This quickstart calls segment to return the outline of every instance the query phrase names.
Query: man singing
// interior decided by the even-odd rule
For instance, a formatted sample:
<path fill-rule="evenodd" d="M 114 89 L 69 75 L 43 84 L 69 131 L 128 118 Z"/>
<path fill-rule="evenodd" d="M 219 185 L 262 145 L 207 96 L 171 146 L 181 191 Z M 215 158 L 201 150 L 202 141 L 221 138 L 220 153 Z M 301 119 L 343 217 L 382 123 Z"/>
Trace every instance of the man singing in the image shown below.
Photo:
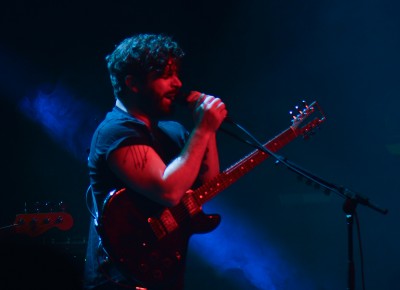
<path fill-rule="evenodd" d="M 101 206 L 110 192 L 122 188 L 127 188 L 130 195 L 147 200 L 145 204 L 154 204 L 162 209 L 177 206 L 189 189 L 213 178 L 219 173 L 219 162 L 216 141 L 216 132 L 227 115 L 225 104 L 218 98 L 195 91 L 190 92 L 186 99 L 193 111 L 194 119 L 194 128 L 189 133 L 179 123 L 167 120 L 174 108 L 182 85 L 179 75 L 180 62 L 184 54 L 180 47 L 169 37 L 164 35 L 140 34 L 123 40 L 106 59 L 116 102 L 114 107 L 106 116 L 93 135 L 88 161 L 91 189 L 99 207 L 101 217 Z M 108 258 L 92 221 L 89 235 L 85 276 L 85 289 L 123 289 L 139 287 L 150 289 L 166 289 L 183 290 L 184 266 L 175 276 L 154 288 L 135 281 L 135 277 L 131 277 Z"/>

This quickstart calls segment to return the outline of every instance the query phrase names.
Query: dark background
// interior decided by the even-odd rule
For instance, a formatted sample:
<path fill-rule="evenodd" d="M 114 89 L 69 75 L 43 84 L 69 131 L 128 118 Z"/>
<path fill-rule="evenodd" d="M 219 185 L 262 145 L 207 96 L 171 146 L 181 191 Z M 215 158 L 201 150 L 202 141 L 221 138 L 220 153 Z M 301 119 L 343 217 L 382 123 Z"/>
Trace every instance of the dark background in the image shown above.
<path fill-rule="evenodd" d="M 82 264 L 89 215 L 86 209 L 84 196 L 88 182 L 86 166 L 86 150 L 96 123 L 114 103 L 104 59 L 123 38 L 139 32 L 167 33 L 177 40 L 186 52 L 182 78 L 188 87 L 222 97 L 229 109 L 229 114 L 261 140 L 266 141 L 290 125 L 290 116 L 286 113 L 302 99 L 318 100 L 328 119 L 316 136 L 305 142 L 299 138 L 280 151 L 283 155 L 331 182 L 348 187 L 367 196 L 375 203 L 390 210 L 386 216 L 362 206 L 358 207 L 363 246 L 367 289 L 397 289 L 400 270 L 399 196 L 400 130 L 398 119 L 400 84 L 399 78 L 400 22 L 398 15 L 400 4 L 388 0 L 356 1 L 234 1 L 223 4 L 218 1 L 36 1 L 21 1 L 1 4 L 0 68 L 2 189 L 0 199 L 1 225 L 11 224 L 16 214 L 24 211 L 25 205 L 38 201 L 65 201 L 74 219 L 74 227 L 65 233 L 53 228 L 40 238 L 45 243 L 55 244 L 74 257 L 78 267 Z M 342 209 L 343 199 L 333 194 L 328 196 L 298 181 L 294 174 L 268 160 L 211 202 L 210 209 L 223 213 L 224 223 L 213 233 L 195 237 L 191 247 L 187 277 L 188 289 L 323 289 L 345 289 L 347 270 L 346 220 Z M 252 149 L 220 133 L 221 164 L 226 168 Z M 358 243 L 355 249 L 358 290 L 361 286 Z M 201 248 L 210 240 L 215 241 L 211 253 Z M 182 121 L 190 127 L 190 122 L 183 113 Z M 46 102 L 40 103 L 40 96 L 45 96 Z"/>

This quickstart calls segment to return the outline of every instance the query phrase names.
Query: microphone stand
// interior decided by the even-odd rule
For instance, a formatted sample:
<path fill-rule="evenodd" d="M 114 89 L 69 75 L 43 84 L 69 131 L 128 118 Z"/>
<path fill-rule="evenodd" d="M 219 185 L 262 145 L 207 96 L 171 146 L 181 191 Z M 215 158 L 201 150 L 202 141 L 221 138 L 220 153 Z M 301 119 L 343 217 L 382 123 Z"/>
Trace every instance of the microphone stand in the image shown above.
<path fill-rule="evenodd" d="M 326 194 L 333 192 L 344 199 L 343 209 L 346 215 L 347 230 L 348 236 L 347 240 L 348 246 L 348 269 L 347 290 L 355 290 L 355 270 L 353 252 L 353 226 L 354 216 L 356 216 L 356 207 L 360 204 L 365 206 L 382 214 L 387 214 L 388 210 L 377 205 L 370 201 L 370 199 L 348 188 L 338 186 L 323 179 L 300 167 L 286 158 L 279 155 L 265 147 L 243 127 L 230 118 L 225 121 L 235 126 L 251 138 L 252 141 L 244 140 L 241 138 L 224 129 L 222 131 L 231 135 L 245 143 L 250 145 L 275 158 L 275 164 L 283 164 L 290 170 L 298 174 L 301 178 L 305 178 L 307 184 L 314 184 L 318 188 L 323 189 Z"/>
<path fill-rule="evenodd" d="M 354 200 L 347 198 L 344 203 L 343 208 L 343 209 L 346 214 L 346 218 L 348 237 L 347 241 L 348 243 L 348 274 L 347 289 L 350 290 L 354 290 L 355 288 L 355 271 L 353 251 L 353 223 L 354 219 L 353 219 L 356 209 L 357 203 L 353 201 Z"/>

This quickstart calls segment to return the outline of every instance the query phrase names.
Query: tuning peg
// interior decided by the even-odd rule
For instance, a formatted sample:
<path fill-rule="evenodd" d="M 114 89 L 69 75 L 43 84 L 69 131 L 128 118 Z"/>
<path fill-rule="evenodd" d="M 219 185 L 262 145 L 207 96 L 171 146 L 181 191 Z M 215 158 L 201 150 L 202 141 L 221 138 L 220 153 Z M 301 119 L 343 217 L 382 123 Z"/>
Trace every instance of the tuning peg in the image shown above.
<path fill-rule="evenodd" d="M 37 201 L 38 202 L 36 202 L 33 204 L 31 212 L 39 213 L 42 209 L 42 205 L 41 203 Z"/>
<path fill-rule="evenodd" d="M 291 110 L 290 109 L 289 113 L 295 122 L 298 118 L 298 116 L 294 114 L 295 113 Z"/>
<path fill-rule="evenodd" d="M 299 119 L 303 114 L 303 111 L 299 108 L 300 107 L 296 105 L 294 108 L 294 111 L 292 110 L 289 111 L 289 113 L 292 117 L 295 120 Z"/>
<path fill-rule="evenodd" d="M 299 114 L 298 116 L 304 115 L 302 114 L 304 113 L 298 105 L 297 106 L 296 104 L 295 109 Z"/>
<path fill-rule="evenodd" d="M 44 207 L 43 205 L 44 211 L 49 212 L 53 212 L 54 210 L 54 203 L 49 201 L 45 201 L 47 202 L 44 202 Z"/>
<path fill-rule="evenodd" d="M 67 210 L 67 206 L 68 207 L 66 202 L 62 201 L 59 202 L 59 207 L 61 211 L 65 212 Z"/>
<path fill-rule="evenodd" d="M 293 116 L 293 119 L 298 119 L 302 117 L 305 113 L 305 110 L 307 110 L 307 107 L 304 107 L 306 109 L 302 109 L 300 106 L 296 105 L 295 107 L 294 105 L 294 110 L 295 112 L 292 111 L 289 111 L 289 114 Z M 295 117 L 294 113 L 296 112 L 297 115 Z M 304 106 L 304 104 L 302 105 Z"/>
<path fill-rule="evenodd" d="M 56 224 L 59 224 L 63 222 L 63 217 L 62 216 L 58 216 L 56 220 L 55 221 Z"/>

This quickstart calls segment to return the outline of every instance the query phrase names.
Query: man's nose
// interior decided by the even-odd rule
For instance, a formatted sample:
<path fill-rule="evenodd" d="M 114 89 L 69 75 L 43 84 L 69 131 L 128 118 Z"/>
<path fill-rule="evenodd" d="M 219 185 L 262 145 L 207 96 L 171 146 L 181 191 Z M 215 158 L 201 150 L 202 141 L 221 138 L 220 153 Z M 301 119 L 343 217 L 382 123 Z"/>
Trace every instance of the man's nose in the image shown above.
<path fill-rule="evenodd" d="M 176 88 L 178 88 L 182 87 L 182 83 L 178 76 L 174 76 L 172 82 L 172 86 Z"/>

